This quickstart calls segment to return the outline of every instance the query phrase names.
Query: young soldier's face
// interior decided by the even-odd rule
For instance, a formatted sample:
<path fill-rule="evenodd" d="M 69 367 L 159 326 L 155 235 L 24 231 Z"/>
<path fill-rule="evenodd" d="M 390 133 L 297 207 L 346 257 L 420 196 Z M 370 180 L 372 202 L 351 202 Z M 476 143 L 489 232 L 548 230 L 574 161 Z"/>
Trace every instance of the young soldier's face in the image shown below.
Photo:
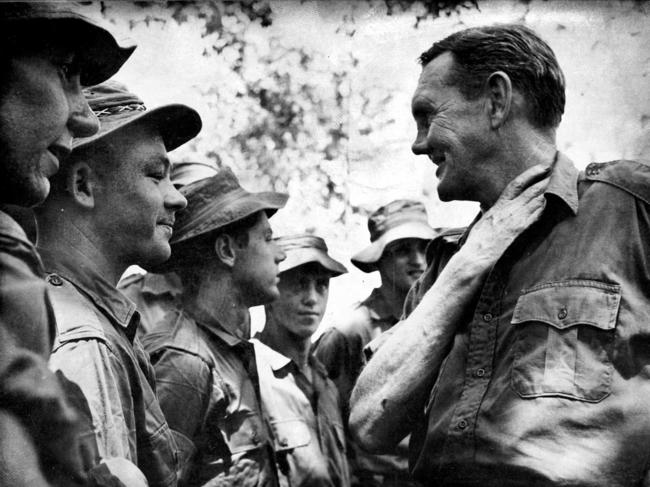
<path fill-rule="evenodd" d="M 50 47 L 38 52 L 19 55 L 9 58 L 2 77 L 3 85 L 0 89 L 0 202 L 29 206 L 40 203 L 47 197 L 50 188 L 48 179 L 58 171 L 61 160 L 69 154 L 73 137 L 83 137 L 93 135 L 98 129 L 98 123 L 81 92 L 79 68 L 76 63 L 74 53 L 69 49 L 61 47 Z"/>
<path fill-rule="evenodd" d="M 281 273 L 279 286 L 280 297 L 266 308 L 273 314 L 274 321 L 278 326 L 283 327 L 290 333 L 301 338 L 309 338 L 315 333 L 324 316 L 328 300 L 330 273 L 320 265 L 314 263 L 299 266 Z"/>
<path fill-rule="evenodd" d="M 170 164 L 162 138 L 157 131 L 137 123 L 107 136 L 104 140 L 105 145 L 110 148 L 110 160 L 106 161 L 109 166 L 102 171 L 96 197 L 95 210 L 95 223 L 106 252 L 114 252 L 116 259 L 127 265 L 149 265 L 160 264 L 169 258 L 171 251 L 169 244 L 176 213 L 186 206 L 186 200 L 173 185 L 170 180 Z"/>
<path fill-rule="evenodd" d="M 248 244 L 244 247 L 237 249 L 235 263 L 233 269 L 233 281 L 238 288 L 239 294 L 243 296 L 248 307 L 266 304 L 278 298 L 279 294 L 278 286 L 279 278 L 279 271 L 278 264 L 286 258 L 284 252 L 273 239 L 273 232 L 265 212 L 262 211 L 256 224 L 248 230 Z"/>
<path fill-rule="evenodd" d="M 408 292 L 409 289 L 422 274 L 426 268 L 425 250 L 429 241 L 415 238 L 408 238 L 394 241 L 387 245 L 377 266 L 383 281 L 402 292 Z"/>

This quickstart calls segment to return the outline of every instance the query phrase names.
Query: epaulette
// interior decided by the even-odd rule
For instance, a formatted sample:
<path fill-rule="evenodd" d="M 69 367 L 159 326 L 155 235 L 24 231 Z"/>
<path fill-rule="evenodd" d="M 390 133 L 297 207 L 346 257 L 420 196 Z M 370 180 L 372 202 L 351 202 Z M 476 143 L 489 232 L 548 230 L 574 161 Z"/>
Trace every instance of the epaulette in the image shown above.
<path fill-rule="evenodd" d="M 93 339 L 105 342 L 107 341 L 105 332 L 92 304 L 84 303 L 85 299 L 72 284 L 55 273 L 47 275 L 48 291 L 55 317 L 57 330 L 53 351 L 57 350 L 62 344 L 72 341 Z"/>
<path fill-rule="evenodd" d="M 592 163 L 587 166 L 581 176 L 581 180 L 596 181 L 612 185 L 628 193 L 650 205 L 650 164 L 627 160 L 619 160 L 602 163 Z"/>
<path fill-rule="evenodd" d="M 121 279 L 116 287 L 121 290 L 138 283 L 144 281 L 145 274 L 139 273 L 134 273 L 126 276 Z"/>
<path fill-rule="evenodd" d="M 436 229 L 439 233 L 428 245 L 426 251 L 426 261 L 428 265 L 433 261 L 434 255 L 438 253 L 441 246 L 447 246 L 452 245 L 457 246 L 468 227 L 457 227 L 455 228 L 446 228 Z"/>

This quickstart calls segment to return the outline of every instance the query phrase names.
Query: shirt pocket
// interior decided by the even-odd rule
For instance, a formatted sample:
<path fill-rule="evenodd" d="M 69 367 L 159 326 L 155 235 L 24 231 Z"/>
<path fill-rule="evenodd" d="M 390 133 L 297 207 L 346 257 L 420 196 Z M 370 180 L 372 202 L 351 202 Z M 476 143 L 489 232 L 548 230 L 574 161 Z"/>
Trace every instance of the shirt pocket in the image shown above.
<path fill-rule="evenodd" d="M 274 444 L 274 448 L 276 452 L 286 451 L 305 446 L 309 444 L 311 440 L 311 432 L 306 422 L 300 418 L 286 419 L 269 422 L 273 433 Z"/>
<path fill-rule="evenodd" d="M 266 429 L 259 415 L 249 411 L 239 411 L 230 417 L 225 432 L 225 441 L 232 455 L 243 453 L 259 448 L 268 441 L 268 437 L 266 433 Z"/>
<path fill-rule="evenodd" d="M 616 321 L 620 302 L 620 286 L 595 280 L 576 279 L 542 284 L 523 291 L 516 304 L 511 324 L 515 326 L 514 358 L 511 379 L 512 388 L 522 397 L 558 396 L 590 402 L 598 402 L 608 396 L 611 390 L 611 378 L 613 366 L 610 359 L 614 342 Z"/>

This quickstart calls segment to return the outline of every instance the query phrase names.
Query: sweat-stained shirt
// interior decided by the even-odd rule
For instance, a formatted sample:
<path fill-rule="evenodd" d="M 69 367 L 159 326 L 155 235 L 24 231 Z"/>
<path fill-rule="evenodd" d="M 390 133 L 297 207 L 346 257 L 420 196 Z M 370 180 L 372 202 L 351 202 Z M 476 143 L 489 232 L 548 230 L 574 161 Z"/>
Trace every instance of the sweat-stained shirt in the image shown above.
<path fill-rule="evenodd" d="M 294 361 L 261 342 L 262 336 L 258 335 L 253 341 L 255 349 L 264 415 L 270 427 L 276 458 L 279 468 L 281 485 L 293 487 L 349 487 L 350 483 L 348 462 L 346 455 L 344 424 L 341 416 L 339 396 L 335 385 L 328 377 L 324 366 L 312 355 L 308 358 L 313 380 L 306 377 Z"/>
<path fill-rule="evenodd" d="M 63 373 L 66 378 L 79 386 L 87 400 L 91 415 L 99 453 L 102 458 L 125 458 L 139 467 L 151 486 L 167 487 L 177 485 L 178 451 L 174 438 L 164 417 L 156 396 L 154 373 L 147 356 L 135 335 L 139 320 L 135 305 L 100 275 L 93 264 L 83 253 L 71 246 L 64 253 L 40 249 L 48 274 L 46 278 L 57 324 L 57 334 L 49 366 Z"/>
<path fill-rule="evenodd" d="M 558 153 L 545 195 L 548 202 L 541 218 L 513 243 L 490 271 L 473 306 L 468 309 L 439 371 L 419 424 L 412 433 L 410 465 L 414 475 L 429 485 L 571 485 L 603 487 L 640 486 L 650 467 L 650 252 L 650 166 L 630 160 L 591 164 L 580 174 L 566 157 Z M 435 280 L 445 263 L 434 260 L 411 292 L 404 310 L 408 313 L 414 309 Z"/>
<path fill-rule="evenodd" d="M 277 478 L 271 442 L 261 409 L 260 392 L 253 345 L 242 336 L 236 336 L 218 324 L 205 325 L 194 320 L 181 309 L 169 313 L 142 342 L 150 356 L 155 370 L 161 406 L 176 437 L 182 454 L 183 469 L 181 486 L 234 486 L 277 487 Z"/>

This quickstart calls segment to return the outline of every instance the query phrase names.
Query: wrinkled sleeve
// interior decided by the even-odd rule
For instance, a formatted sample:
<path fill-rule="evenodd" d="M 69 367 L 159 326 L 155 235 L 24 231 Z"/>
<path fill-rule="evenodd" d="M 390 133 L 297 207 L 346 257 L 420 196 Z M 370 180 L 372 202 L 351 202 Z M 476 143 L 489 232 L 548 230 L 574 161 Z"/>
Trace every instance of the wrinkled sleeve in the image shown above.
<path fill-rule="evenodd" d="M 128 374 L 122 361 L 107 347 L 103 341 L 92 339 L 88 340 L 77 340 L 64 343 L 50 357 L 50 367 L 54 370 L 60 370 L 67 379 L 77 384 L 86 397 L 92 418 L 99 454 L 103 458 L 123 458 L 135 462 L 130 452 L 136 449 L 136 444 L 130 445 L 131 437 L 135 438 L 135 432 L 131 435 L 125 418 L 132 417 L 133 411 Z"/>
<path fill-rule="evenodd" d="M 201 430 L 208 408 L 212 386 L 211 381 L 211 371 L 206 362 L 196 355 L 172 348 L 164 348 L 153 353 L 151 357 L 156 376 L 157 392 L 161 408 L 175 436 L 180 452 L 181 478 L 185 477 L 190 471 L 189 465 L 197 447 L 197 437 Z"/>

